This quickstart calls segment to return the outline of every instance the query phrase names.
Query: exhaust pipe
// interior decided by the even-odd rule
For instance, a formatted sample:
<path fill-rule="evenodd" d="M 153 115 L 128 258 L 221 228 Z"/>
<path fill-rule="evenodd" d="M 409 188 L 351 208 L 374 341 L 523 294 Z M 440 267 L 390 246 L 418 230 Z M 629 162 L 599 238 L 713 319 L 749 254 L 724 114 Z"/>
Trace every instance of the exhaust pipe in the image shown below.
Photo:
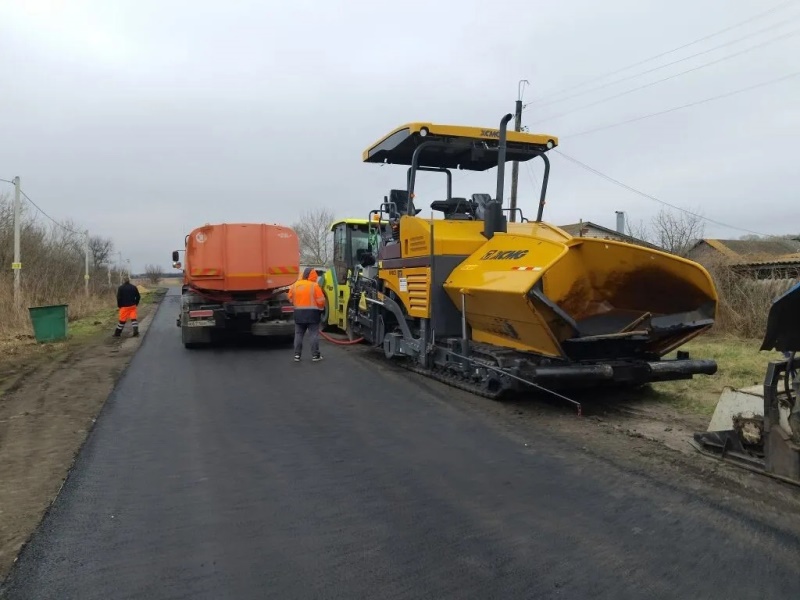
<path fill-rule="evenodd" d="M 491 239 L 497 231 L 505 233 L 507 230 L 507 220 L 502 211 L 504 188 L 504 177 L 506 157 L 507 141 L 507 125 L 514 116 L 508 112 L 502 119 L 500 124 L 498 154 L 498 167 L 496 196 L 494 200 L 487 203 L 485 208 L 484 229 L 483 234 L 487 239 Z"/>

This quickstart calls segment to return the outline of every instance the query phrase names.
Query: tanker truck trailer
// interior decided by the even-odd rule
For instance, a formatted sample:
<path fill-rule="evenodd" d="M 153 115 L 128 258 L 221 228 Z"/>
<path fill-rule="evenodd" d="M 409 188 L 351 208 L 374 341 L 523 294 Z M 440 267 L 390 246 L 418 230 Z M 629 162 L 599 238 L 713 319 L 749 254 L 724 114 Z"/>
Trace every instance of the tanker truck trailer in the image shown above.
<path fill-rule="evenodd" d="M 173 251 L 173 267 L 183 271 L 180 314 L 177 321 L 184 346 L 189 349 L 209 344 L 230 334 L 290 338 L 294 333 L 293 307 L 287 296 L 288 287 L 298 278 L 300 257 L 298 236 L 291 228 L 269 224 L 237 224 L 208 224 L 193 230 L 185 237 L 184 261 L 180 263 L 180 250 Z"/>

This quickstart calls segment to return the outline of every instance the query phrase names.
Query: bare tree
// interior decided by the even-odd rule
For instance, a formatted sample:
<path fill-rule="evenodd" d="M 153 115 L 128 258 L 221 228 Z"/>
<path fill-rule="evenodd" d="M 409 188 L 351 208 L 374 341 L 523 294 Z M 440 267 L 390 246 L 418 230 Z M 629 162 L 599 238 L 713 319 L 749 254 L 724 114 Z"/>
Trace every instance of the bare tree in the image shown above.
<path fill-rule="evenodd" d="M 648 243 L 653 243 L 651 232 L 646 224 L 640 220 L 636 223 L 631 223 L 629 220 L 626 224 L 626 234 L 631 237 Z"/>
<path fill-rule="evenodd" d="M 651 220 L 649 226 L 640 221 L 639 223 L 627 226 L 627 234 L 631 236 L 658 246 L 668 252 L 681 256 L 685 255 L 695 242 L 702 238 L 704 234 L 704 222 L 701 217 L 682 212 L 673 212 L 663 209 Z"/>
<path fill-rule="evenodd" d="M 112 239 L 104 238 L 100 236 L 92 236 L 89 240 L 89 251 L 93 269 L 98 269 L 107 265 L 114 248 Z"/>
<path fill-rule="evenodd" d="M 303 213 L 299 221 L 291 226 L 297 234 L 299 239 L 302 263 L 316 265 L 328 265 L 332 259 L 332 252 L 333 248 L 332 235 L 329 230 L 335 216 L 328 208 L 317 208 Z"/>
<path fill-rule="evenodd" d="M 654 217 L 652 224 L 653 233 L 657 244 L 669 252 L 681 256 L 685 255 L 694 243 L 703 237 L 704 231 L 704 222 L 701 217 L 683 212 L 674 213 L 663 209 Z"/>
<path fill-rule="evenodd" d="M 158 284 L 161 280 L 163 271 L 162 267 L 157 265 L 147 264 L 145 267 L 145 275 L 148 281 L 153 284 Z"/>

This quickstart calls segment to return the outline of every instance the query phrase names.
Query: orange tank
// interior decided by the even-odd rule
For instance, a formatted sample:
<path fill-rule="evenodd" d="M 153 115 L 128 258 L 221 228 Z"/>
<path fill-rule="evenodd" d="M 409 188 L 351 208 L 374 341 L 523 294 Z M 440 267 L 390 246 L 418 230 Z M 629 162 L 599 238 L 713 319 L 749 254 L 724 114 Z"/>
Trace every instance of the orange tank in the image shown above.
<path fill-rule="evenodd" d="M 203 291 L 228 293 L 270 291 L 290 286 L 298 278 L 300 257 L 298 236 L 293 229 L 279 225 L 259 224 L 215 224 L 196 228 L 187 236 L 185 251 L 184 284 Z"/>

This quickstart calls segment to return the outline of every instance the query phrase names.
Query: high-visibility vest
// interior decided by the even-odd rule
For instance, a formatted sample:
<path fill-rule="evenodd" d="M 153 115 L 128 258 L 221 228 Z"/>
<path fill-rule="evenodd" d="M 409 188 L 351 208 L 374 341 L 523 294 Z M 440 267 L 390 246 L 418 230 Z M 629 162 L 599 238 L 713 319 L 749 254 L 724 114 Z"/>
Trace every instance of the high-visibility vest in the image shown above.
<path fill-rule="evenodd" d="M 325 305 L 325 300 L 323 291 L 317 283 L 309 280 L 298 280 L 293 284 L 289 290 L 289 299 L 293 304 L 295 310 L 312 309 L 323 310 Z"/>

